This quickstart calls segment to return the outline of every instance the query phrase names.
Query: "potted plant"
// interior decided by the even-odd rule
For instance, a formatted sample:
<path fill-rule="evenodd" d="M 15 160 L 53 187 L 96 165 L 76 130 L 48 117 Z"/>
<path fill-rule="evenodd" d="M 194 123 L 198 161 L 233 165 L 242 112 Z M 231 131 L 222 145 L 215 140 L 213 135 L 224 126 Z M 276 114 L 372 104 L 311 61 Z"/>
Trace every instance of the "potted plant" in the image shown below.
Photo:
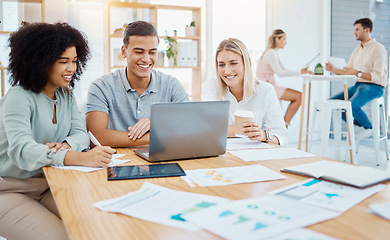
<path fill-rule="evenodd" d="M 171 65 L 176 66 L 177 64 L 177 41 L 175 38 L 168 36 L 165 39 L 165 43 L 167 44 L 167 48 L 165 52 L 167 57 L 170 62 L 173 61 L 173 64 L 168 64 Z"/>
<path fill-rule="evenodd" d="M 188 24 L 185 29 L 185 33 L 186 37 L 190 37 L 197 36 L 197 30 L 196 26 L 195 21 L 192 21 L 189 26 Z"/>
<path fill-rule="evenodd" d="M 323 75 L 324 73 L 324 69 L 323 67 L 319 62 L 314 69 L 314 74 L 317 75 Z"/>

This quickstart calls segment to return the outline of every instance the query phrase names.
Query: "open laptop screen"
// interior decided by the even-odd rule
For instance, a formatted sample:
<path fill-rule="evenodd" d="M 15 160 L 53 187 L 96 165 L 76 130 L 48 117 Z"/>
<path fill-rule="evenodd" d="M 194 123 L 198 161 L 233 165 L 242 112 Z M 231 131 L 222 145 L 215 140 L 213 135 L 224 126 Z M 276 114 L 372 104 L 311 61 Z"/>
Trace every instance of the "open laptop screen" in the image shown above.
<path fill-rule="evenodd" d="M 151 124 L 149 150 L 149 161 L 153 162 L 160 161 L 195 158 L 221 155 L 226 152 L 226 146 L 228 126 L 229 101 L 210 101 L 208 102 L 161 103 L 153 104 L 151 110 Z"/>

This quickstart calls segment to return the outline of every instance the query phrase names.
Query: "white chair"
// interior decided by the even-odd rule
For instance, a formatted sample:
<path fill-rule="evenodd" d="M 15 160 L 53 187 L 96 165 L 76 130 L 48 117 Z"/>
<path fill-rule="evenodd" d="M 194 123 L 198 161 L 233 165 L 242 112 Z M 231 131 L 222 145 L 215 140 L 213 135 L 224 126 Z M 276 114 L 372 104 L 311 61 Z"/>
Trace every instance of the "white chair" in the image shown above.
<path fill-rule="evenodd" d="M 372 100 L 368 104 L 371 110 L 371 118 L 373 134 L 372 138 L 365 140 L 373 141 L 374 145 L 375 157 L 378 167 L 380 163 L 380 144 L 383 140 L 385 144 L 385 152 L 387 160 L 389 160 L 387 141 L 388 127 L 387 121 L 387 117 L 385 111 L 384 98 L 380 97 Z M 359 149 L 360 141 L 359 139 L 357 142 L 357 150 Z M 360 139 L 363 140 L 365 139 Z"/>
<path fill-rule="evenodd" d="M 353 120 L 351 102 L 342 100 L 328 100 L 316 103 L 316 109 L 315 109 L 311 126 L 309 133 L 309 153 L 310 151 L 310 144 L 312 136 L 314 132 L 317 115 L 320 112 L 320 128 L 321 150 L 321 155 L 325 156 L 328 151 L 330 129 L 331 125 L 331 118 L 333 114 L 333 119 L 334 139 L 336 147 L 336 158 L 340 160 L 340 150 L 342 147 L 341 141 L 342 131 L 342 113 L 345 112 L 348 122 L 349 134 L 347 134 L 348 145 L 347 147 L 350 151 L 351 163 L 357 164 L 356 153 L 355 138 L 353 124 Z"/>

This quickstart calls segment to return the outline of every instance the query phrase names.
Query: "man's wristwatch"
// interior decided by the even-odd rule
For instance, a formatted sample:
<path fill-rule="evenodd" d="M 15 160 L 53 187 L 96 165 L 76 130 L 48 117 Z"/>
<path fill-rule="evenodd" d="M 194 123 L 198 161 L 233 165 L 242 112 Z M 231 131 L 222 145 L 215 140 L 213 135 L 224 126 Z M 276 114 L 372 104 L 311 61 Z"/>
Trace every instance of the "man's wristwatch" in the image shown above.
<path fill-rule="evenodd" d="M 362 72 L 360 70 L 357 74 L 357 77 L 362 77 Z"/>
<path fill-rule="evenodd" d="M 265 134 L 266 138 L 263 142 L 267 142 L 271 141 L 271 135 L 268 130 L 265 130 Z"/>

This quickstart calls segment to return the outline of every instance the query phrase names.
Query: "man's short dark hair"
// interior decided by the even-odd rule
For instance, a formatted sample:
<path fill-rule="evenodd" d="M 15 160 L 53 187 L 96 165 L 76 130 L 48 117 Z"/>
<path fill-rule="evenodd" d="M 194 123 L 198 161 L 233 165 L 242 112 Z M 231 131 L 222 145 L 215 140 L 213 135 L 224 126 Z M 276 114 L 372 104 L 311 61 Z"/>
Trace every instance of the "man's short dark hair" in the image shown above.
<path fill-rule="evenodd" d="M 355 21 L 354 26 L 357 24 L 362 24 L 360 25 L 364 28 L 363 29 L 369 28 L 370 32 L 372 32 L 373 28 L 373 23 L 371 19 L 369 18 L 361 18 L 363 19 L 359 19 Z"/>
<path fill-rule="evenodd" d="M 123 41 L 124 45 L 127 46 L 129 42 L 130 37 L 133 36 L 156 36 L 158 40 L 159 40 L 156 28 L 150 23 L 149 23 L 145 21 L 134 21 L 136 22 L 129 23 L 126 28 L 124 32 L 124 36 Z"/>

